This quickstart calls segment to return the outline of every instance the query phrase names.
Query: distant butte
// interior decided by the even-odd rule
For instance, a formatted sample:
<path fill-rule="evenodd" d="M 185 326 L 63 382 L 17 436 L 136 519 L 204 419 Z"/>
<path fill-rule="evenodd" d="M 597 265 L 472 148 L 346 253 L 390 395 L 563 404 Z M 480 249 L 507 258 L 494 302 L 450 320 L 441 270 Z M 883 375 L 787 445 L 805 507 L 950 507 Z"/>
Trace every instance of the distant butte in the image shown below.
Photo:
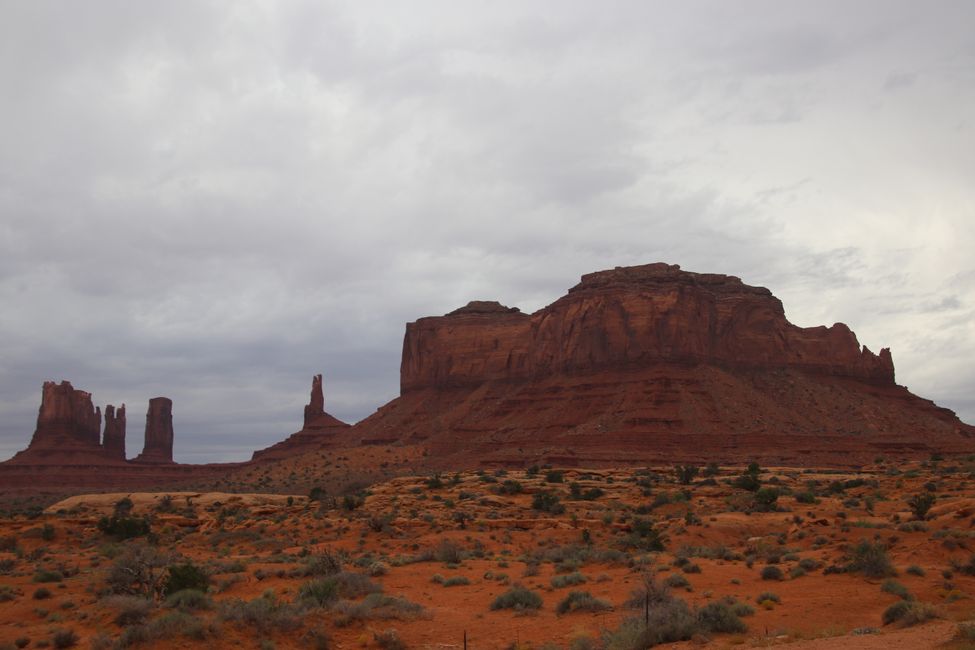
<path fill-rule="evenodd" d="M 880 452 L 918 456 L 934 451 L 968 453 L 975 451 L 975 430 L 944 409 L 896 384 L 892 354 L 886 348 L 874 354 L 841 322 L 829 327 L 800 328 L 787 321 L 782 304 L 767 288 L 749 286 L 734 276 L 686 272 L 676 265 L 658 263 L 589 273 L 561 299 L 529 316 L 495 302 L 473 302 L 444 316 L 422 318 L 407 325 L 402 354 L 400 396 L 351 429 L 360 444 L 419 444 L 427 446 L 431 460 L 448 466 L 513 465 L 539 461 L 565 465 L 612 465 L 657 462 L 759 460 L 797 464 L 868 462 Z"/>

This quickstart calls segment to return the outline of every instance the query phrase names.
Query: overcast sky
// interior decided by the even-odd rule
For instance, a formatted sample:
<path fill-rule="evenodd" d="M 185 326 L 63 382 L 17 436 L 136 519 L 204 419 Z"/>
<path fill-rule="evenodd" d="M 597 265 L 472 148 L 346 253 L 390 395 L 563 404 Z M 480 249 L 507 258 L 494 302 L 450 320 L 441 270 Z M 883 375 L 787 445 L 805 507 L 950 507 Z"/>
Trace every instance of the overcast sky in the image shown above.
<path fill-rule="evenodd" d="M 494 299 L 531 313 L 560 297 L 584 272 L 663 260 L 693 271 L 727 273 L 774 291 L 791 321 L 802 326 L 847 322 L 871 350 L 891 346 L 899 384 L 975 420 L 975 2 L 934 2 L 665 2 L 198 2 L 0 0 L 0 459 L 26 446 L 34 427 L 43 381 L 67 379 L 93 394 L 96 405 L 127 403 L 129 455 L 141 452 L 144 409 L 153 395 L 173 397 L 177 461 L 240 460 L 298 429 L 313 373 L 324 372 L 327 410 L 349 423 L 361 419 L 397 395 L 404 322 L 449 311 L 473 299 Z"/>

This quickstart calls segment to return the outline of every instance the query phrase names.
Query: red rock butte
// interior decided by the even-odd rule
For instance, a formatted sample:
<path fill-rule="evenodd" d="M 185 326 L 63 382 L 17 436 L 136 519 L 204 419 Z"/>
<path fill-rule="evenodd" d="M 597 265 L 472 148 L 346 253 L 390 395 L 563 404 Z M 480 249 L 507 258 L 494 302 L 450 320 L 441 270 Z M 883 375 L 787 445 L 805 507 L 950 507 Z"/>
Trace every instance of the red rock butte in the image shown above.
<path fill-rule="evenodd" d="M 878 454 L 972 453 L 975 430 L 944 409 L 896 384 L 891 351 L 871 352 L 845 324 L 801 329 L 787 321 L 782 304 L 768 289 L 746 285 L 738 277 L 682 271 L 679 266 L 659 263 L 589 273 L 562 298 L 530 315 L 494 302 L 477 301 L 440 317 L 429 317 L 407 324 L 401 363 L 401 395 L 350 430 L 362 444 L 420 444 L 428 446 L 431 460 L 448 466 L 515 465 L 538 461 L 566 465 L 597 465 L 679 461 L 739 461 L 752 459 L 793 464 L 867 462 Z"/>

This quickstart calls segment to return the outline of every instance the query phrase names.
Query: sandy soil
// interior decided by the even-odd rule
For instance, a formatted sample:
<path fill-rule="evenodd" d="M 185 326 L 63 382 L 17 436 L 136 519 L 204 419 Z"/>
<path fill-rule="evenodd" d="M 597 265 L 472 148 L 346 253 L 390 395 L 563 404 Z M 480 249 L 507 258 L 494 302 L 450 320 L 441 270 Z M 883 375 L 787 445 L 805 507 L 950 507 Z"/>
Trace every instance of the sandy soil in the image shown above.
<path fill-rule="evenodd" d="M 28 647 L 56 647 L 55 634 L 72 629 L 78 647 L 316 647 L 315 639 L 330 638 L 322 647 L 462 648 L 466 632 L 468 648 L 602 648 L 625 619 L 644 614 L 625 605 L 650 574 L 675 584 L 670 594 L 696 609 L 726 599 L 739 605 L 746 632 L 699 632 L 694 639 L 661 647 L 928 648 L 973 646 L 954 639 L 960 623 L 975 618 L 975 527 L 975 464 L 952 461 L 899 466 L 876 465 L 858 473 L 786 468 L 763 469 L 760 483 L 779 494 L 770 508 L 758 507 L 755 493 L 732 485 L 744 468 L 723 467 L 715 477 L 679 485 L 672 468 L 561 471 L 561 478 L 545 470 L 412 476 L 393 479 L 350 494 L 283 494 L 211 492 L 122 493 L 74 496 L 32 518 L 20 514 L 0 521 L 0 650 L 28 640 Z M 132 549 L 147 548 L 161 558 L 160 576 L 172 565 L 191 561 L 209 576 L 209 606 L 182 612 L 156 598 L 142 620 L 119 620 L 125 608 L 108 579 Z M 124 498 L 132 505 L 128 517 L 149 517 L 151 534 L 120 541 L 98 528 Z M 310 606 L 301 591 L 314 580 L 337 580 L 318 560 L 324 555 L 341 559 L 341 592 L 323 606 Z M 884 611 L 901 601 L 929 605 L 933 618 L 915 625 L 883 624 Z M 518 584 L 541 597 L 539 609 L 492 609 L 492 602 Z M 890 575 L 866 575 L 854 562 L 861 542 L 877 550 L 890 562 Z M 585 591 L 608 605 L 603 611 L 556 612 L 571 591 Z M 925 522 L 913 515 L 908 500 L 927 493 L 935 497 Z M 377 606 L 369 588 L 400 600 Z M 663 550 L 654 549 L 649 529 L 662 535 Z M 542 494 L 552 494 L 550 513 L 540 509 Z M 382 636 L 393 629 L 401 647 Z M 766 591 L 779 600 L 757 600 Z"/>

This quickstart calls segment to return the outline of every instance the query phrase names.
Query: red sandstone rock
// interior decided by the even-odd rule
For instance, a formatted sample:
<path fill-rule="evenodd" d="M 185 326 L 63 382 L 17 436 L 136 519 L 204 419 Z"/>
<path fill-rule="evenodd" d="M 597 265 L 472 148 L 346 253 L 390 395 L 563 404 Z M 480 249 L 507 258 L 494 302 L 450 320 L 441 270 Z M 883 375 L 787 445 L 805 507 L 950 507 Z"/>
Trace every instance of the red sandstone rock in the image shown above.
<path fill-rule="evenodd" d="M 325 414 L 324 405 L 325 405 L 322 380 L 322 375 L 318 374 L 313 377 L 309 404 L 305 406 L 304 413 L 304 424 L 307 426 L 316 419 Z"/>
<path fill-rule="evenodd" d="M 344 432 L 351 427 L 324 411 L 324 399 L 322 375 L 313 376 L 310 403 L 304 408 L 304 427 L 279 443 L 253 453 L 252 461 L 265 461 L 278 460 L 324 447 L 332 443 L 336 435 Z"/>
<path fill-rule="evenodd" d="M 43 384 L 41 405 L 39 409 L 36 429 L 29 448 L 70 448 L 87 447 L 98 448 L 100 440 L 101 410 L 93 406 L 90 393 L 74 389 L 69 381 L 63 381 L 59 384 L 48 381 Z"/>
<path fill-rule="evenodd" d="M 109 404 L 105 410 L 105 425 L 102 445 L 107 455 L 111 457 L 123 460 L 126 460 L 125 443 L 126 421 L 124 404 L 116 411 L 114 406 Z"/>
<path fill-rule="evenodd" d="M 442 317 L 423 318 L 407 325 L 401 368 L 401 396 L 349 432 L 366 444 L 404 442 L 428 445 L 431 458 L 463 465 L 475 461 L 510 465 L 540 460 L 568 464 L 613 464 L 656 461 L 778 459 L 794 463 L 868 461 L 879 453 L 927 454 L 933 451 L 975 452 L 975 430 L 951 413 L 895 384 L 892 357 L 886 348 L 878 356 L 861 346 L 848 326 L 801 328 L 787 322 L 781 302 L 765 288 L 748 286 L 733 276 L 684 272 L 672 265 L 652 264 L 587 274 L 563 298 L 529 316 L 493 303 L 476 302 Z"/>
<path fill-rule="evenodd" d="M 143 452 L 133 460 L 142 463 L 173 463 L 173 445 L 172 400 L 165 397 L 157 397 L 150 399 L 146 417 L 145 440 Z"/>

